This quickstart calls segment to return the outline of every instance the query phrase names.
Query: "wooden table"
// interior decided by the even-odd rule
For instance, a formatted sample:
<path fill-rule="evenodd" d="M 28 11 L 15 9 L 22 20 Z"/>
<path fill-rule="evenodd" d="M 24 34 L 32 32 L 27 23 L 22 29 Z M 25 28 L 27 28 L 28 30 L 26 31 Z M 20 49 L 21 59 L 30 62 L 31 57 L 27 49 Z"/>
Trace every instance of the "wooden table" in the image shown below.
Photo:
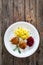
<path fill-rule="evenodd" d="M 0 0 L 0 65 L 43 65 L 43 0 Z M 11 55 L 6 49 L 4 45 L 4 34 L 7 28 L 13 23 L 17 22 L 18 21 L 22 21 L 23 20 L 29 22 L 35 26 L 38 30 L 40 35 L 40 44 L 38 50 L 31 56 L 26 58 L 20 59 L 22 58 L 17 58 Z M 30 22 L 30 16 L 32 20 Z"/>

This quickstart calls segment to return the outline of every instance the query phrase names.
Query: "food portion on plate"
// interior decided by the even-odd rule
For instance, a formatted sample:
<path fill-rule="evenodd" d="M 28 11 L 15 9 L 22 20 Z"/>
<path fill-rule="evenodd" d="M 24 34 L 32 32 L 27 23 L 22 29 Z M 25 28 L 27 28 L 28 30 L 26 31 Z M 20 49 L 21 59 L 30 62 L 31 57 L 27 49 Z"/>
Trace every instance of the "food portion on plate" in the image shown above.
<path fill-rule="evenodd" d="M 34 43 L 34 40 L 32 36 L 30 36 L 27 40 L 27 44 L 30 48 Z"/>
<path fill-rule="evenodd" d="M 27 30 L 22 27 L 18 27 L 15 31 L 14 34 L 16 34 L 16 36 L 17 36 L 23 39 L 23 40 L 27 39 L 30 35 L 31 34 L 27 31 L 29 30 Z"/>
<path fill-rule="evenodd" d="M 15 37 L 13 37 L 10 41 L 12 44 L 16 45 L 16 49 L 15 47 L 14 52 L 17 48 L 18 50 L 18 52 L 21 53 L 20 48 L 24 50 L 28 45 L 29 47 L 33 46 L 34 42 L 34 40 L 32 36 L 30 35 L 29 31 L 23 28 L 24 27 L 19 27 L 14 31 Z"/>
<path fill-rule="evenodd" d="M 11 44 L 13 44 L 17 45 L 19 42 L 19 38 L 18 37 L 14 37 L 9 41 L 13 43 Z"/>

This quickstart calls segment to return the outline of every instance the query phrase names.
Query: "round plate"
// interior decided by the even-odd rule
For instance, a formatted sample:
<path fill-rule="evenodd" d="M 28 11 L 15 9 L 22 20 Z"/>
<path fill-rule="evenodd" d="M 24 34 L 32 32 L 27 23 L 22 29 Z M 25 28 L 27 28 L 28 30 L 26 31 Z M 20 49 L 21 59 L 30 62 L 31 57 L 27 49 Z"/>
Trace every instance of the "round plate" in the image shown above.
<path fill-rule="evenodd" d="M 17 22 L 13 24 L 10 26 L 9 27 L 6 31 L 4 37 L 4 43 L 6 48 L 11 55 L 12 53 L 12 55 L 20 58 L 27 57 L 33 54 L 37 49 L 39 45 L 39 35 L 37 30 L 32 24 L 22 21 L 18 21 L 20 22 Z M 15 36 L 14 33 L 14 32 L 18 27 L 22 27 L 28 30 L 33 38 L 34 38 L 34 45 L 30 47 L 27 46 L 26 49 L 22 50 L 23 49 L 19 49 L 21 50 L 21 54 L 17 51 L 19 50 L 14 51 L 13 49 L 15 48 L 15 45 L 11 44 L 10 39 Z"/>

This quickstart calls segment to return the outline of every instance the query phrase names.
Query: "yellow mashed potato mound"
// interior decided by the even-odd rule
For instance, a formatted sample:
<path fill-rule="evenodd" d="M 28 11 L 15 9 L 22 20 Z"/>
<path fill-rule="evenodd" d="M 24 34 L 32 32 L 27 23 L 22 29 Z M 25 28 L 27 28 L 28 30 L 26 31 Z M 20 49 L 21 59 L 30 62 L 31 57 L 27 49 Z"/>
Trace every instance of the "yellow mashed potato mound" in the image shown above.
<path fill-rule="evenodd" d="M 21 27 L 20 27 L 16 29 L 15 32 L 16 36 L 17 36 L 25 40 L 26 39 L 30 36 L 29 32 L 25 29 Z"/>

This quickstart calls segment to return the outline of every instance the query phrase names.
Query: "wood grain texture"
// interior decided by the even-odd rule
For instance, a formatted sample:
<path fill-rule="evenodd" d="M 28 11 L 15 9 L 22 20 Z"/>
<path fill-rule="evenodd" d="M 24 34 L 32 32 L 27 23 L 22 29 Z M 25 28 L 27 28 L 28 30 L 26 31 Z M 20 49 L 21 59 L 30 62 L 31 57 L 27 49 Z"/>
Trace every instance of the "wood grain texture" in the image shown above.
<path fill-rule="evenodd" d="M 37 14 L 38 7 L 37 9 L 38 4 L 37 0 L 32 0 L 34 1 L 30 0 L 30 8 L 32 8 L 33 12 L 31 12 L 32 15 L 31 16 L 33 17 L 31 22 L 37 29 L 37 21 L 38 23 L 37 19 L 37 16 L 38 12 Z M 39 47 L 36 53 L 35 51 L 35 55 L 34 53 L 32 57 L 31 56 L 31 61 L 33 65 L 38 65 L 38 60 L 39 56 L 38 58 L 39 55 L 38 50 L 39 52 Z"/>
<path fill-rule="evenodd" d="M 40 41 L 39 52 L 37 61 L 39 62 L 37 62 L 38 64 L 39 65 L 43 65 L 43 1 L 41 0 L 39 0 L 38 3 L 37 9 L 38 7 L 37 16 L 37 28 L 40 34 Z M 38 60 L 38 59 L 39 59 L 40 60 Z"/>
<path fill-rule="evenodd" d="M 30 13 L 30 0 L 25 0 L 25 20 L 29 22 L 31 21 L 29 21 Z"/>
<path fill-rule="evenodd" d="M 0 0 L 0 44 L 1 42 L 0 47 L 0 65 L 43 65 L 43 0 Z M 22 20 L 26 21 L 34 25 L 38 30 L 40 34 L 40 44 L 38 49 L 32 56 L 25 58 L 21 59 L 23 58 L 18 58 L 14 57 L 10 54 L 9 54 L 4 45 L 4 40 L 3 40 L 6 29 L 13 23 L 19 21 L 21 21 Z"/>
<path fill-rule="evenodd" d="M 37 0 L 32 0 L 34 1 L 30 0 L 30 15 L 32 19 L 31 23 L 36 26 L 34 27 L 37 27 L 37 16 L 36 18 L 37 12 L 37 5 L 36 7 L 37 3 Z"/>
<path fill-rule="evenodd" d="M 1 31 L 2 35 L 2 61 L 3 63 L 1 64 L 6 65 L 13 65 L 13 56 L 8 53 L 4 45 L 4 41 L 3 38 L 4 40 L 4 35 L 6 30 L 9 26 L 12 22 L 13 24 L 13 15 L 12 17 L 13 13 L 13 7 L 12 9 L 13 5 L 13 0 L 2 0 L 2 18 L 1 27 L 2 31 L 1 29 L 2 33 Z M 11 11 L 10 12 L 10 10 L 11 10 Z"/>
<path fill-rule="evenodd" d="M 24 0 L 18 0 L 18 14 L 19 20 L 24 20 Z"/>
<path fill-rule="evenodd" d="M 2 65 L 2 43 L 1 32 L 1 19 L 0 21 L 0 65 Z"/>
<path fill-rule="evenodd" d="M 24 20 L 24 0 L 14 0 L 14 21 L 19 21 Z"/>
<path fill-rule="evenodd" d="M 2 42 L 1 31 L 1 20 L 2 22 L 1 18 L 2 6 L 2 1 L 0 0 L 0 65 L 2 65 Z"/>
<path fill-rule="evenodd" d="M 18 19 L 18 0 L 14 0 L 14 21 L 15 23 Z"/>
<path fill-rule="evenodd" d="M 39 31 L 41 34 L 43 31 L 43 8 L 42 4 L 43 6 L 43 1 L 41 0 L 39 0 L 38 12 L 38 22 L 37 23 Z"/>
<path fill-rule="evenodd" d="M 26 7 L 27 9 L 26 9 L 26 12 L 27 10 L 30 12 L 27 12 L 27 13 L 29 13 L 29 14 L 25 14 L 28 15 L 26 16 L 27 18 L 26 18 L 26 21 L 30 22 L 31 24 L 33 24 L 34 26 L 37 27 L 37 18 L 36 18 L 36 13 L 37 13 L 36 11 L 38 10 L 36 8 L 37 1 L 36 0 L 28 0 L 29 2 L 28 3 L 29 3 L 29 6 L 27 5 L 27 7 Z M 36 65 L 36 55 L 37 53 L 36 53 L 29 57 L 28 60 L 30 60 L 30 63 L 28 62 L 29 65 Z M 32 20 L 31 21 L 29 21 L 29 17 L 31 17 Z M 27 7 L 29 7 L 29 11 Z M 29 17 L 27 17 L 29 15 Z"/>

